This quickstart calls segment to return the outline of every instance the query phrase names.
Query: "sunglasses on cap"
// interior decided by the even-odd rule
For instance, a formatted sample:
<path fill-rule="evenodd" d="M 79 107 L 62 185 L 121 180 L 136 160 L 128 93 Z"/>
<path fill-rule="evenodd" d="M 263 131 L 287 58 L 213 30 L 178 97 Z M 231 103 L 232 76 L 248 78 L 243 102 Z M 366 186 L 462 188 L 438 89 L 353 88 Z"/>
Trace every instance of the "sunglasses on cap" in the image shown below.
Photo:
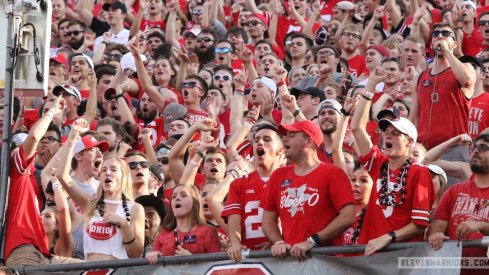
<path fill-rule="evenodd" d="M 206 37 L 204 38 L 199 38 L 195 41 L 197 41 L 197 43 L 200 43 L 205 42 L 206 43 L 214 41 L 213 39 Z"/>
<path fill-rule="evenodd" d="M 260 21 L 252 20 L 253 21 L 249 21 L 243 24 L 246 26 L 257 26 L 258 24 L 262 24 L 261 23 Z"/>
<path fill-rule="evenodd" d="M 81 33 L 84 33 L 84 31 L 74 31 L 70 32 L 67 32 L 63 35 L 66 37 L 73 36 L 71 35 L 77 36 Z"/>
<path fill-rule="evenodd" d="M 439 37 L 440 33 L 443 37 L 449 38 L 447 37 L 453 37 L 451 38 L 455 39 L 454 35 L 451 31 L 445 30 L 436 30 L 432 32 L 432 37 Z"/>
<path fill-rule="evenodd" d="M 196 87 L 200 88 L 201 87 L 197 86 L 197 82 L 193 81 L 188 81 L 190 82 L 185 82 L 181 83 L 180 87 L 181 89 L 188 88 L 192 88 Z"/>
<path fill-rule="evenodd" d="M 203 10 L 198 9 L 196 10 L 192 10 L 192 15 L 202 15 L 203 14 Z"/>
<path fill-rule="evenodd" d="M 221 47 L 223 48 L 215 48 L 215 53 L 223 53 L 223 54 L 231 52 L 231 49 L 226 47 Z"/>
<path fill-rule="evenodd" d="M 220 76 L 222 75 L 214 75 L 214 77 L 213 77 L 215 81 L 219 81 L 221 78 L 225 81 L 229 81 L 231 79 L 230 76 L 226 75 Z"/>
<path fill-rule="evenodd" d="M 168 157 L 161 157 L 163 158 L 158 158 L 157 161 L 162 164 L 165 165 L 166 165 L 170 162 L 169 161 Z"/>
<path fill-rule="evenodd" d="M 149 162 L 147 161 L 141 161 L 139 162 L 129 162 L 128 165 L 131 170 L 135 170 L 139 166 L 144 169 L 145 168 L 149 168 Z"/>

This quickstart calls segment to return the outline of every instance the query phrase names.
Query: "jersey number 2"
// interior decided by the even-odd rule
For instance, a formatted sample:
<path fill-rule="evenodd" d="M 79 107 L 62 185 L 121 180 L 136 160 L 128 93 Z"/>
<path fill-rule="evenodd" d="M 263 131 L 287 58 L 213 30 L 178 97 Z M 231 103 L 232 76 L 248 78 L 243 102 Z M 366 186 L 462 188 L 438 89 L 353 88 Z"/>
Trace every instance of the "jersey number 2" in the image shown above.
<path fill-rule="evenodd" d="M 257 238 L 265 237 L 265 236 L 262 230 L 261 223 L 262 222 L 263 210 L 259 205 L 260 201 L 251 201 L 246 204 L 245 208 L 245 212 L 246 214 L 250 213 L 256 209 L 258 213 L 255 215 L 248 215 L 244 222 L 246 230 L 246 239 Z M 260 225 L 257 229 L 253 229 L 253 224 L 258 224 Z"/>

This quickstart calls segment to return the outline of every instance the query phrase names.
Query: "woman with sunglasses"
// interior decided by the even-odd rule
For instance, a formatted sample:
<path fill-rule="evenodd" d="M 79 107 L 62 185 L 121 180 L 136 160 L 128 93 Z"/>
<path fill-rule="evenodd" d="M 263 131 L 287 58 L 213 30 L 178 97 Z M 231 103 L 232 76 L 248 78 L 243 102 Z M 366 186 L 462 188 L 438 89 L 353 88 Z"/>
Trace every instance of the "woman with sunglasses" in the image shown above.
<path fill-rule="evenodd" d="M 200 200 L 200 195 L 198 189 L 193 185 L 178 185 L 174 190 L 172 195 L 171 206 L 168 211 L 163 222 L 163 230 L 157 238 L 153 247 L 153 252 L 147 254 L 146 257 L 152 264 L 156 264 L 159 255 L 166 256 L 199 254 L 206 253 L 216 253 L 221 251 L 218 236 L 216 230 L 212 227 L 206 224 Z"/>
<path fill-rule="evenodd" d="M 144 240 L 144 210 L 142 206 L 132 201 L 132 182 L 127 163 L 124 159 L 116 158 L 110 158 L 103 161 L 100 176 L 100 184 L 94 198 L 82 190 L 65 176 L 69 170 L 68 164 L 64 167 L 64 171 L 58 171 L 57 175 L 61 183 L 72 199 L 83 211 L 85 215 L 84 248 L 85 260 L 92 261 L 138 258 L 142 256 Z M 88 125 L 85 119 L 81 118 L 74 122 L 73 127 L 67 140 L 63 146 L 69 147 L 67 155 L 71 155 L 79 133 L 88 130 Z"/>

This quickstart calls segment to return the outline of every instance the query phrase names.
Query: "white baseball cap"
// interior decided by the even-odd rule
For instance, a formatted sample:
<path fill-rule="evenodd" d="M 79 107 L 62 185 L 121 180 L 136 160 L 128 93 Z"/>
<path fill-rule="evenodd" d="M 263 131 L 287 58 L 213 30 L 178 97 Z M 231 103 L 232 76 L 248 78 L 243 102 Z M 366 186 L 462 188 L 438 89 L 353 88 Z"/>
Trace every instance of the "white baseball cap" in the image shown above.
<path fill-rule="evenodd" d="M 428 164 L 427 167 L 430 171 L 431 172 L 437 175 L 443 176 L 442 177 L 445 181 L 446 184 L 447 182 L 447 176 L 445 172 L 442 168 L 437 165 L 432 164 Z"/>
<path fill-rule="evenodd" d="M 333 99 L 325 99 L 327 100 L 323 100 L 319 105 L 318 112 L 318 116 L 321 111 L 321 110 L 329 108 L 334 110 L 338 112 L 341 116 L 342 113 L 341 112 L 342 107 L 341 104 L 337 101 Z"/>
<path fill-rule="evenodd" d="M 385 118 L 379 120 L 378 124 L 379 128 L 383 131 L 390 125 L 394 126 L 395 128 L 412 139 L 413 139 L 413 146 L 417 139 L 417 130 L 415 126 L 408 119 L 401 117 L 399 118 L 390 120 Z"/>
<path fill-rule="evenodd" d="M 123 70 L 130 69 L 133 71 L 131 72 L 135 72 L 137 71 L 136 68 L 135 59 L 131 52 L 130 52 L 123 55 L 120 61 L 120 65 Z M 147 59 L 145 55 L 141 54 L 139 55 L 144 63 Z"/>
<path fill-rule="evenodd" d="M 269 89 L 273 91 L 275 97 L 277 93 L 277 87 L 274 81 L 271 79 L 267 77 L 258 77 L 252 82 L 255 83 L 259 82 L 261 83 L 268 87 Z"/>

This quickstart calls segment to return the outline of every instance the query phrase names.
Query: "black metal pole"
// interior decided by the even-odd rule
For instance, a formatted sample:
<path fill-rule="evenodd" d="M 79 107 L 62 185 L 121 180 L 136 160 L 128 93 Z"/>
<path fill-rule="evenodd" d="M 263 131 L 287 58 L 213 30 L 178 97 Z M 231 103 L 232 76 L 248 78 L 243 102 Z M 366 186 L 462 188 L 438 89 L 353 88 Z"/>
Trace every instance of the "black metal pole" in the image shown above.
<path fill-rule="evenodd" d="M 7 31 L 7 41 L 5 59 L 6 57 L 6 64 L 5 85 L 3 107 L 4 114 L 2 140 L 2 147 L 0 157 L 0 223 L 1 221 L 0 236 L 1 245 L 0 254 L 0 261 L 5 262 L 5 257 L 4 250 L 5 244 L 6 220 L 6 211 L 8 194 L 10 163 L 10 150 L 12 135 L 12 125 L 11 125 L 13 109 L 13 97 L 14 85 L 13 81 L 14 77 L 14 68 L 13 57 L 16 46 L 16 38 L 12 37 L 13 32 L 14 16 L 12 11 L 5 11 L 8 18 Z M 7 2 L 13 6 L 15 0 L 11 0 Z"/>

